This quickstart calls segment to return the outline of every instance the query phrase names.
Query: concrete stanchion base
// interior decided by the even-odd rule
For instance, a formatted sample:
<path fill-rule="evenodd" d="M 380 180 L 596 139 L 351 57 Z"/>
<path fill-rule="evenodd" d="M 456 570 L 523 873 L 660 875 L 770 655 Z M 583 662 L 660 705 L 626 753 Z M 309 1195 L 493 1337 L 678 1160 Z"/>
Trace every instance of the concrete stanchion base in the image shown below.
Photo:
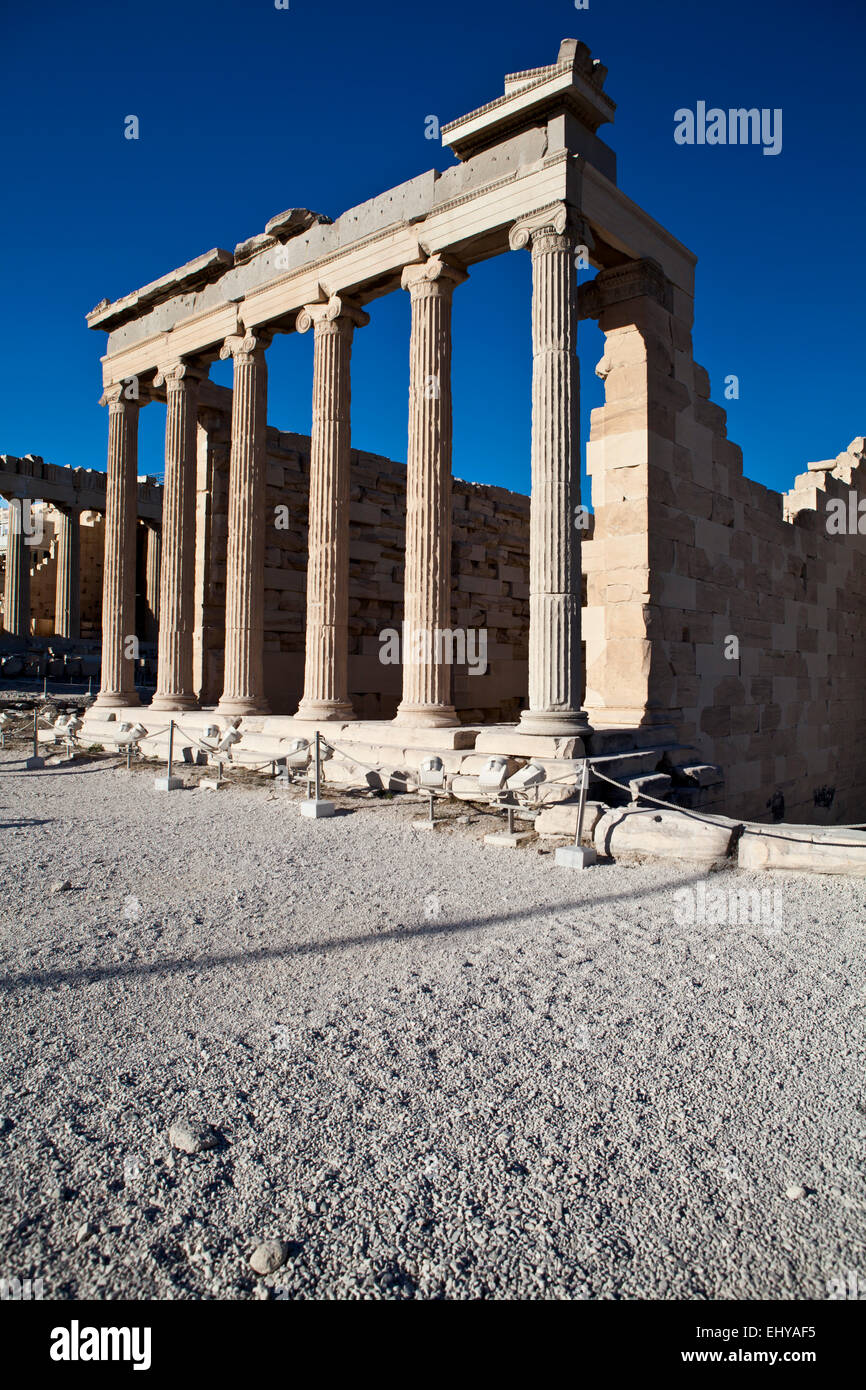
<path fill-rule="evenodd" d="M 25 770 L 39 770 L 45 768 L 45 759 L 40 756 L 31 756 L 26 759 L 25 764 Z"/>
<path fill-rule="evenodd" d="M 582 870 L 597 862 L 597 854 L 595 850 L 589 847 L 572 845 L 557 848 L 555 852 L 555 864 L 573 869 Z"/>
<path fill-rule="evenodd" d="M 185 784 L 181 778 L 172 776 L 173 777 L 163 777 L 154 779 L 154 788 L 158 791 L 169 791 L 183 788 Z"/>
<path fill-rule="evenodd" d="M 335 805 L 331 801 L 310 799 L 300 802 L 299 807 L 301 815 L 308 818 L 324 818 L 333 816 L 335 813 Z"/>
<path fill-rule="evenodd" d="M 499 831 L 484 835 L 484 843 L 496 847 L 516 848 L 528 841 L 536 838 L 534 831 L 513 832 Z"/>

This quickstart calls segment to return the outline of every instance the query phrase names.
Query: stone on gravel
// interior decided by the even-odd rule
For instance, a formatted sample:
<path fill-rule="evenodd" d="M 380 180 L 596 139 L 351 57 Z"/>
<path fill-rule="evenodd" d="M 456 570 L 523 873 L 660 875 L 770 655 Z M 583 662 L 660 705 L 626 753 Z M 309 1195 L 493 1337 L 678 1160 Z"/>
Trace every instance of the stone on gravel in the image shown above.
<path fill-rule="evenodd" d="M 57 880 L 51 883 L 50 890 L 53 893 L 69 892 L 72 887 L 71 881 L 67 879 L 62 880 Z"/>
<path fill-rule="evenodd" d="M 264 1276 L 273 1272 L 285 1264 L 288 1257 L 288 1246 L 285 1242 L 278 1240 L 266 1240 L 258 1245 L 250 1258 L 250 1265 L 257 1274 Z"/>
<path fill-rule="evenodd" d="M 219 1142 L 219 1135 L 209 1124 L 192 1120 L 183 1119 L 175 1122 L 169 1130 L 169 1140 L 173 1147 L 189 1154 L 196 1154 L 202 1151 L 215 1148 Z"/>
<path fill-rule="evenodd" d="M 535 832 L 542 837 L 551 837 L 566 836 L 573 840 L 577 826 L 578 802 L 563 802 L 546 807 L 535 821 Z M 582 831 L 582 842 L 592 845 L 593 830 L 607 809 L 603 803 L 589 799 L 585 804 Z"/>
<path fill-rule="evenodd" d="M 682 859 L 707 865 L 726 859 L 737 822 L 721 817 L 693 818 L 675 810 L 661 810 L 626 807 L 610 810 L 599 820 L 594 833 L 595 848 L 599 854 L 615 857 L 619 855 L 637 855 L 642 857 Z"/>
<path fill-rule="evenodd" d="M 786 1198 L 793 1201 L 799 1200 L 806 1196 L 806 1190 L 803 1186 L 797 1185 L 787 1187 L 785 1194 Z"/>
<path fill-rule="evenodd" d="M 738 864 L 741 869 L 754 870 L 780 869 L 829 874 L 846 874 L 866 878 L 866 832 L 812 826 L 774 825 L 763 828 L 754 827 L 746 830 L 738 844 Z"/>

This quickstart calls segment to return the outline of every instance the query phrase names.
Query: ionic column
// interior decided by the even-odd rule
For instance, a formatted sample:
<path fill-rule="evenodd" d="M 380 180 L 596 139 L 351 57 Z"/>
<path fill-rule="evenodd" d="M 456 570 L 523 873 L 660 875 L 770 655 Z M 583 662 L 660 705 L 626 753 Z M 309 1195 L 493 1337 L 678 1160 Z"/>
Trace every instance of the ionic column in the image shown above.
<path fill-rule="evenodd" d="M 334 295 L 327 303 L 305 306 L 295 324 L 300 333 L 314 326 L 313 402 L 310 469 L 305 670 L 304 691 L 297 715 L 298 719 L 343 720 L 355 718 L 348 692 L 348 590 L 349 568 L 350 419 L 350 361 L 354 328 L 369 323 L 369 316 L 361 309 Z"/>
<path fill-rule="evenodd" d="M 264 536 L 265 524 L 267 378 L 265 349 L 271 338 L 261 331 L 226 338 L 220 357 L 234 359 L 234 373 L 228 519 L 224 690 L 217 709 L 228 717 L 268 712 L 263 683 Z"/>
<path fill-rule="evenodd" d="M 59 515 L 54 625 L 55 635 L 75 639 L 80 638 L 80 521 L 78 507 L 55 507 Z"/>
<path fill-rule="evenodd" d="M 7 633 L 23 638 L 30 637 L 30 556 L 27 544 L 26 526 L 30 505 L 30 500 L 11 496 L 8 500 L 8 516 L 3 627 Z"/>
<path fill-rule="evenodd" d="M 193 659 L 197 410 L 199 375 L 187 363 L 177 362 L 158 370 L 154 385 L 166 387 L 166 430 L 160 580 L 157 685 L 151 708 L 167 710 L 191 708 L 197 705 L 193 682 Z"/>
<path fill-rule="evenodd" d="M 530 557 L 529 708 L 522 713 L 519 728 L 526 733 L 580 736 L 590 733 L 586 712 L 581 709 L 582 666 L 581 643 L 581 546 L 575 511 L 580 502 L 579 368 L 576 352 L 576 248 L 580 241 L 566 205 L 558 205 L 515 224 L 509 237 L 512 250 L 532 245 L 532 336 L 533 340 Z"/>
<path fill-rule="evenodd" d="M 138 704 L 134 681 L 134 655 L 135 620 L 137 473 L 137 443 L 139 399 L 126 399 L 124 385 L 114 385 L 106 390 L 100 402 L 109 408 L 109 434 L 104 535 L 104 560 L 102 622 L 102 658 L 101 687 L 95 703 L 100 707 L 116 707 Z"/>
<path fill-rule="evenodd" d="M 145 519 L 145 595 L 147 634 L 149 640 L 158 640 L 160 604 L 161 551 L 161 532 L 158 523 Z"/>
<path fill-rule="evenodd" d="M 454 286 L 466 280 L 466 272 L 436 256 L 422 264 L 405 267 L 401 284 L 411 295 L 410 369 L 404 619 L 403 630 L 403 697 L 394 722 L 425 727 L 448 726 L 458 722 L 451 698 L 451 671 L 436 635 L 450 628 L 452 407 L 451 396 L 451 305 Z"/>

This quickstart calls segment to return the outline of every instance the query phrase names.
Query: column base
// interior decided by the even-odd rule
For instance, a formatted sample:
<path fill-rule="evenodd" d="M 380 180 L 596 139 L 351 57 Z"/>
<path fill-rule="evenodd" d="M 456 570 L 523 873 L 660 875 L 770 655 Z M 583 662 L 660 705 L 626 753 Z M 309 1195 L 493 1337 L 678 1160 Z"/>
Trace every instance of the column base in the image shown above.
<path fill-rule="evenodd" d="M 409 704 L 404 703 L 399 706 L 393 724 L 411 727 L 457 727 L 460 722 L 454 707 L 441 705 Z"/>
<path fill-rule="evenodd" d="M 132 691 L 99 691 L 94 702 L 93 708 L 121 708 L 138 706 L 140 702 L 137 692 L 133 689 Z"/>
<path fill-rule="evenodd" d="M 524 710 L 516 727 L 518 733 L 571 737 L 587 737 L 593 732 L 586 711 Z"/>
<path fill-rule="evenodd" d="M 153 697 L 150 704 L 150 709 L 170 712 L 174 710 L 178 711 L 198 709 L 198 701 L 194 695 L 179 695 L 161 694 L 157 692 Z"/>
<path fill-rule="evenodd" d="M 312 722 L 345 722 L 356 721 L 358 717 L 351 703 L 320 701 L 302 701 L 293 717 L 297 719 Z"/>
<path fill-rule="evenodd" d="M 228 717 L 239 717 L 270 714 L 270 706 L 266 700 L 247 700 L 230 698 L 220 700 L 216 707 L 216 714 Z"/>

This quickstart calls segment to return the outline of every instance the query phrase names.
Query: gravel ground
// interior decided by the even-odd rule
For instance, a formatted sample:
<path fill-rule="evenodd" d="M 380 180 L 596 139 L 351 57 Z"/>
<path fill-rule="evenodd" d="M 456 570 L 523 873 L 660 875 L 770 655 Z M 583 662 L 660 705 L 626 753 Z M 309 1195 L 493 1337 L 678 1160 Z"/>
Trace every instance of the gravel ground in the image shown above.
<path fill-rule="evenodd" d="M 333 821 L 303 821 L 293 794 L 247 778 L 222 792 L 155 793 L 152 767 L 128 773 L 111 758 L 25 774 L 17 748 L 0 755 L 0 863 L 2 875 L 2 1277 L 42 1278 L 45 1298 L 826 1298 L 828 1280 L 866 1272 L 864 1249 L 866 1098 L 862 1069 L 866 884 L 827 878 L 713 875 L 709 885 L 777 887 L 784 918 L 779 932 L 750 924 L 695 927 L 678 923 L 674 891 L 706 877 L 687 864 L 602 865 L 582 875 L 555 868 L 550 852 L 485 848 L 486 815 L 426 833 L 412 829 L 418 803 L 343 797 Z M 213 1126 L 217 1146 L 189 1154 L 168 1140 L 176 1121 Z M 259 1277 L 249 1259 L 262 1241 L 283 1241 L 281 1268 Z"/>

